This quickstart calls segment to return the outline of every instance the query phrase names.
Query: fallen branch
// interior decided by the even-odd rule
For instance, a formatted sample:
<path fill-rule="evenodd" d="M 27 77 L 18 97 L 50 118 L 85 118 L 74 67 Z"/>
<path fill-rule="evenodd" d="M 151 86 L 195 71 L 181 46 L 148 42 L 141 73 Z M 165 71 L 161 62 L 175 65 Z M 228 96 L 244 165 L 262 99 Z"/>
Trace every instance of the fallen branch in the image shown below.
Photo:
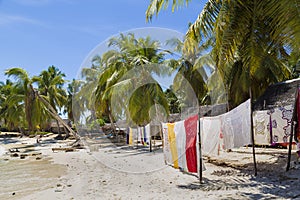
<path fill-rule="evenodd" d="M 47 107 L 48 111 L 52 117 L 58 121 L 73 135 L 76 139 L 76 140 L 80 140 L 80 138 L 78 134 L 72 129 L 68 125 L 56 112 L 54 108 L 52 107 L 50 103 L 41 96 L 39 95 L 38 91 L 37 91 L 31 86 L 32 91 L 35 92 L 36 95 L 41 102 Z"/>
<path fill-rule="evenodd" d="M 67 147 L 63 148 L 52 148 L 53 153 L 55 151 L 59 151 L 72 152 L 76 149 L 73 148 Z"/>

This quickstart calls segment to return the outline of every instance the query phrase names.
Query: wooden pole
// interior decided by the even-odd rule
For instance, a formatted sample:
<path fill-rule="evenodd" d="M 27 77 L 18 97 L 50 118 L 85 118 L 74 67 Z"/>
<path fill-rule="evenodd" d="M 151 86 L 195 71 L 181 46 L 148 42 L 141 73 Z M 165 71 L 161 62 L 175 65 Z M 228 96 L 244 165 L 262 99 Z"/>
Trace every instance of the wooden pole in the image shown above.
<path fill-rule="evenodd" d="M 202 147 L 201 142 L 201 133 L 200 129 L 201 131 L 200 114 L 200 108 L 199 106 L 198 115 L 198 133 L 199 143 L 198 141 L 199 147 L 199 180 L 201 185 L 203 183 L 203 179 L 202 172 L 203 172 L 202 165 L 203 164 L 202 161 L 202 152 L 201 150 L 202 148 L 201 145 Z"/>
<path fill-rule="evenodd" d="M 160 122 L 159 128 L 159 132 L 162 143 L 162 149 L 164 149 L 164 143 L 163 132 L 163 128 L 161 123 Z"/>
<path fill-rule="evenodd" d="M 150 134 L 149 132 L 150 138 L 149 137 L 150 147 L 150 152 L 152 152 L 153 151 L 152 146 L 152 133 L 151 135 L 152 131 L 152 126 L 150 121 L 149 127 L 150 125 Z"/>
<path fill-rule="evenodd" d="M 257 176 L 257 167 L 256 163 L 255 148 L 254 134 L 253 129 L 253 119 L 252 104 L 252 95 L 251 86 L 249 86 L 249 90 L 250 102 L 250 116 L 251 132 L 252 148 L 253 155 L 254 171 L 254 175 Z"/>
<path fill-rule="evenodd" d="M 138 141 L 139 133 L 139 129 L 137 125 L 137 132 L 136 136 L 137 134 L 136 141 L 136 145 L 137 143 L 136 148 L 138 148 Z"/>
<path fill-rule="evenodd" d="M 286 171 L 289 171 L 291 158 L 291 153 L 292 147 L 293 135 L 294 125 L 294 121 L 292 118 L 291 131 L 289 143 L 288 156 Z"/>
<path fill-rule="evenodd" d="M 152 146 L 152 137 L 150 135 L 150 152 L 152 152 L 153 151 Z"/>
<path fill-rule="evenodd" d="M 292 144 L 293 140 L 294 128 L 294 120 L 296 119 L 297 111 L 298 96 L 299 94 L 298 95 L 298 90 L 299 86 L 298 85 L 296 92 L 293 112 L 291 126 L 291 131 L 289 143 L 288 156 L 286 171 L 288 171 L 290 167 L 291 157 Z M 299 124 L 296 125 L 299 126 Z"/>

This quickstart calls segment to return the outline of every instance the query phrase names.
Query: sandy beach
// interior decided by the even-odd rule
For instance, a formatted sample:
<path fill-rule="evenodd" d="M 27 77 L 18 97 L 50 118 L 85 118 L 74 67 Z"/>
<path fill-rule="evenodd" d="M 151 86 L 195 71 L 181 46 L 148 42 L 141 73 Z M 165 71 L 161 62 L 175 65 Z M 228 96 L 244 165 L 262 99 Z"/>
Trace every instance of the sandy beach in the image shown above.
<path fill-rule="evenodd" d="M 41 143 L 37 143 L 35 138 L 20 137 L 0 138 L 0 147 L 6 151 L 0 157 L 0 167 L 1 173 L 0 180 L 2 184 L 0 191 L 0 199 L 273 199 L 300 199 L 300 165 L 294 164 L 295 159 L 295 151 L 293 153 L 291 170 L 286 173 L 287 149 L 256 148 L 256 154 L 258 174 L 254 176 L 253 167 L 252 148 L 243 147 L 220 155 L 216 157 L 205 157 L 204 161 L 206 169 L 203 173 L 203 183 L 199 184 L 198 178 L 194 175 L 183 173 L 169 166 L 165 165 L 161 148 L 151 152 L 145 147 L 114 145 L 108 139 L 99 141 L 91 140 L 85 140 L 86 148 L 69 151 L 53 150 L 53 148 L 69 148 L 73 140 L 55 140 L 54 136 L 42 137 Z"/>

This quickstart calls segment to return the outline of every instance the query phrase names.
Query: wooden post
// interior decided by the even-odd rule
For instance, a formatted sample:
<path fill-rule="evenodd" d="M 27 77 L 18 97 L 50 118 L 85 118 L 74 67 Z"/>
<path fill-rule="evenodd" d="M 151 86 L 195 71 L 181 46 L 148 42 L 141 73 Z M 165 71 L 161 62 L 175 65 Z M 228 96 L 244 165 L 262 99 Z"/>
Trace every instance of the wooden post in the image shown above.
<path fill-rule="evenodd" d="M 151 129 L 152 125 L 151 127 L 151 122 L 149 123 L 150 129 L 150 134 L 149 132 L 150 137 L 149 139 L 150 145 L 150 152 L 154 151 L 152 149 L 152 133 L 151 135 L 152 131 Z"/>
<path fill-rule="evenodd" d="M 253 129 L 253 119 L 252 104 L 252 95 L 251 86 L 249 86 L 249 90 L 250 102 L 250 116 L 251 132 L 252 148 L 253 155 L 254 171 L 254 175 L 257 176 L 257 168 L 256 163 L 255 148 L 254 134 Z"/>
<path fill-rule="evenodd" d="M 294 124 L 294 120 L 296 119 L 297 113 L 297 112 L 298 95 L 299 95 L 298 93 L 299 87 L 298 85 L 296 92 L 293 112 L 291 126 L 291 131 L 289 143 L 288 156 L 286 171 L 288 171 L 290 167 L 291 157 L 292 143 L 293 141 L 294 127 L 295 129 Z M 299 124 L 296 125 L 299 126 Z"/>
<path fill-rule="evenodd" d="M 139 129 L 137 125 L 137 132 L 136 143 L 136 147 L 138 150 L 138 141 L 139 133 Z"/>
<path fill-rule="evenodd" d="M 152 149 L 152 136 L 150 134 L 150 152 L 154 151 Z"/>
<path fill-rule="evenodd" d="M 291 131 L 289 143 L 288 156 L 286 171 L 288 171 L 290 167 L 291 157 L 292 144 L 293 138 L 294 123 L 294 121 L 292 118 Z"/>
<path fill-rule="evenodd" d="M 162 149 L 164 149 L 164 142 L 163 129 L 162 124 L 160 124 L 159 127 L 159 132 L 162 144 Z"/>
<path fill-rule="evenodd" d="M 199 181 L 201 185 L 203 183 L 203 179 L 202 172 L 203 171 L 202 166 L 203 162 L 202 164 L 202 153 L 201 149 L 202 149 L 201 145 L 202 147 L 201 142 L 201 128 L 200 124 L 201 126 L 200 119 L 200 108 L 199 106 L 198 115 L 198 133 L 199 143 L 198 141 L 199 147 Z"/>

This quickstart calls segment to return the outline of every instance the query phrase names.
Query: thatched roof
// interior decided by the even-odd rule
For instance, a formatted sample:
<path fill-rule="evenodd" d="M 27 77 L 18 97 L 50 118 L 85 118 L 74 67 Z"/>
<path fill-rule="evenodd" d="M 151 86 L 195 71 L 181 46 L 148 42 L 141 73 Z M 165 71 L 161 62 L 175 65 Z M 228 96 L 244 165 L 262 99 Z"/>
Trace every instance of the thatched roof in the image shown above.
<path fill-rule="evenodd" d="M 254 104 L 253 109 L 254 110 L 262 110 L 283 106 L 294 105 L 295 99 L 296 89 L 297 91 L 298 86 L 300 86 L 300 78 L 296 79 L 294 79 L 283 82 L 277 83 L 272 85 L 267 88 L 263 95 L 260 96 Z"/>
<path fill-rule="evenodd" d="M 225 103 L 221 104 L 210 105 L 200 106 L 200 110 L 199 107 L 192 107 L 184 109 L 184 110 L 181 114 L 181 119 L 185 119 L 195 114 L 200 113 L 201 118 L 202 117 L 207 116 L 214 117 L 212 116 L 217 116 L 223 114 L 227 112 L 227 104 Z M 197 112 L 198 110 L 199 108 L 199 112 Z"/>

